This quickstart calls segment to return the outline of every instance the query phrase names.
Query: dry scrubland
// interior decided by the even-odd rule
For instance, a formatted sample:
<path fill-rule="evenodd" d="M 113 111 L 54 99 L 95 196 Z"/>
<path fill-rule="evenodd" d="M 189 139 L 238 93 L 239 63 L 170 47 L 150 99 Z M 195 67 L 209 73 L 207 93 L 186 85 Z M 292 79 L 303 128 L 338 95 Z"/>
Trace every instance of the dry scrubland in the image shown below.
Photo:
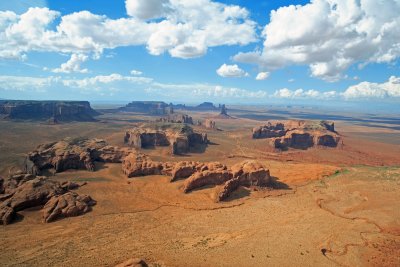
<path fill-rule="evenodd" d="M 45 225 L 36 209 L 21 212 L 23 220 L 0 228 L 0 266 L 112 266 L 129 258 L 138 257 L 161 266 L 400 266 L 400 128 L 400 122 L 393 118 L 372 118 L 361 115 L 351 119 L 345 115 L 325 114 L 336 121 L 336 128 L 344 139 L 344 146 L 334 149 L 313 148 L 305 151 L 276 152 L 269 147 L 265 139 L 251 140 L 251 128 L 268 119 L 305 118 L 319 118 L 320 114 L 302 110 L 282 110 L 268 111 L 251 108 L 247 110 L 232 110 L 230 114 L 237 119 L 215 119 L 221 131 L 206 130 L 212 143 L 205 152 L 195 151 L 185 156 L 171 156 L 169 148 L 145 149 L 141 151 L 158 161 L 219 161 L 230 166 L 246 159 L 258 159 L 267 166 L 276 181 L 276 189 L 258 191 L 242 188 L 224 202 L 215 204 L 213 187 L 185 194 L 181 192 L 182 180 L 172 183 L 164 176 L 150 176 L 127 179 L 122 173 L 120 164 L 98 164 L 97 172 L 69 171 L 58 174 L 51 178 L 60 181 L 70 180 L 89 183 L 76 191 L 83 194 L 90 194 L 98 203 L 91 212 L 79 217 L 69 218 Z M 22 163 L 25 154 L 41 143 L 56 141 L 68 136 L 98 137 L 106 139 L 110 144 L 123 146 L 124 132 L 139 122 L 149 121 L 155 118 L 136 114 L 110 114 L 101 115 L 99 122 L 47 125 L 34 122 L 14 122 L 0 121 L 0 172 L 5 176 L 11 166 Z M 214 113 L 190 113 L 195 120 L 211 117 Z"/>

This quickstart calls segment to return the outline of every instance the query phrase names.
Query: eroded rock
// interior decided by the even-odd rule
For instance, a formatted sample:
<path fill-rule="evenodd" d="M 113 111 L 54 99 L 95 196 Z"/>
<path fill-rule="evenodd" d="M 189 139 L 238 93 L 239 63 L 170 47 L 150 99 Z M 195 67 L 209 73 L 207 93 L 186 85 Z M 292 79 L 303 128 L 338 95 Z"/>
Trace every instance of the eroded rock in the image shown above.
<path fill-rule="evenodd" d="M 126 133 L 124 139 L 125 143 L 136 148 L 148 148 L 160 146 L 171 146 L 171 153 L 175 155 L 184 154 L 188 153 L 193 148 L 200 145 L 205 147 L 208 143 L 208 139 L 207 134 L 197 133 L 188 125 L 163 123 L 159 124 L 146 124 L 128 131 Z"/>
<path fill-rule="evenodd" d="M 154 175 L 158 175 L 162 174 L 165 166 L 159 162 L 152 161 L 149 157 L 143 154 L 139 153 L 132 153 L 125 157 L 122 163 L 122 168 L 124 173 L 128 178 L 141 176 Z"/>
<path fill-rule="evenodd" d="M 43 218 L 46 223 L 52 222 L 59 219 L 70 217 L 78 216 L 91 211 L 91 207 L 97 203 L 90 196 L 86 195 L 79 195 L 74 192 L 68 192 L 61 195 L 53 196 L 45 205 L 43 209 Z"/>
<path fill-rule="evenodd" d="M 95 171 L 95 161 L 114 163 L 120 163 L 125 156 L 134 151 L 132 148 L 122 148 L 110 146 L 103 139 L 94 139 L 76 138 L 74 139 L 68 138 L 61 141 L 40 145 L 34 151 L 29 153 L 26 159 L 25 164 L 26 172 L 37 175 L 41 174 L 44 169 L 52 169 L 56 172 L 61 172 L 70 169 L 84 169 L 90 171 Z"/>
<path fill-rule="evenodd" d="M 298 120 L 300 121 L 290 120 L 291 121 L 279 122 L 269 122 L 265 125 L 253 129 L 252 135 L 254 139 L 268 138 L 275 149 L 286 150 L 290 148 L 299 149 L 307 149 L 316 146 L 333 147 L 337 147 L 341 137 L 335 132 L 334 123 L 325 121 L 310 121 Z"/>
<path fill-rule="evenodd" d="M 85 205 L 89 207 L 96 203 L 88 196 L 81 196 L 68 190 L 75 189 L 80 185 L 70 182 L 66 182 L 62 184 L 42 176 L 37 176 L 26 174 L 12 175 L 8 180 L 4 181 L 5 188 L 4 192 L 8 194 L 0 194 L 0 223 L 9 225 L 16 216 L 17 212 L 29 208 L 47 205 L 48 209 L 45 211 L 49 214 L 46 217 L 46 223 L 48 217 L 50 218 L 49 221 L 58 218 L 73 216 L 82 214 L 90 210 Z M 62 209 L 60 211 L 49 208 L 53 206 Z M 54 206 L 56 201 L 58 199 L 57 206 Z M 63 203 L 68 203 L 64 208 Z M 51 200 L 50 204 L 46 204 Z"/>

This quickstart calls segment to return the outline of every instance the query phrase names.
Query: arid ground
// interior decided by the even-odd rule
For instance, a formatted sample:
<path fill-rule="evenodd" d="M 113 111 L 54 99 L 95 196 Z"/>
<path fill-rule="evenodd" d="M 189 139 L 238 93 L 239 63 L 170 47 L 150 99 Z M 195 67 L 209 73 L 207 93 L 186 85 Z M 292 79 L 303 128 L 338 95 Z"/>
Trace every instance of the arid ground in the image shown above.
<path fill-rule="evenodd" d="M 268 167 L 275 181 L 275 188 L 260 190 L 241 188 L 225 202 L 215 203 L 213 187 L 182 194 L 182 180 L 171 184 L 167 176 L 148 176 L 128 179 L 123 175 L 120 164 L 98 164 L 96 172 L 68 171 L 57 174 L 50 179 L 88 182 L 76 192 L 91 195 L 97 202 L 92 211 L 82 216 L 63 219 L 52 223 L 43 223 L 40 212 L 31 209 L 21 212 L 23 218 L 12 224 L 0 227 L 0 266 L 113 266 L 130 258 L 141 258 L 158 266 L 400 266 L 400 120 L 395 117 L 330 113 L 317 110 L 238 107 L 229 111 L 234 119 L 214 119 L 221 130 L 198 129 L 206 132 L 211 143 L 205 151 L 195 151 L 185 156 L 171 156 L 167 148 L 145 149 L 141 151 L 158 161 L 218 161 L 230 166 L 246 159 L 257 159 Z M 138 123 L 153 120 L 153 117 L 130 113 L 105 113 L 95 122 L 48 125 L 35 122 L 0 121 L 0 174 L 7 176 L 9 171 L 22 164 L 26 154 L 40 144 L 76 136 L 105 138 L 112 145 L 123 146 L 124 132 Z M 265 139 L 252 140 L 251 129 L 270 119 L 327 119 L 335 121 L 335 127 L 344 140 L 338 148 L 317 148 L 279 152 L 273 150 Z M 213 113 L 188 112 L 195 120 L 213 117 Z"/>

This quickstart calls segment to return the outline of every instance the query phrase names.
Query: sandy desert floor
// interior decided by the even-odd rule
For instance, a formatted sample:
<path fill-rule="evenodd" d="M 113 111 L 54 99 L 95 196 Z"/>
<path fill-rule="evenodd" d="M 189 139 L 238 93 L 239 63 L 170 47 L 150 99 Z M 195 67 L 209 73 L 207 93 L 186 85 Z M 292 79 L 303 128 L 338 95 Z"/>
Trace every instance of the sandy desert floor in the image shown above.
<path fill-rule="evenodd" d="M 142 258 L 156 266 L 400 266 L 400 130 L 393 126 L 394 119 L 378 119 L 338 117 L 336 128 L 344 137 L 344 145 L 336 149 L 315 149 L 277 153 L 268 146 L 265 140 L 251 140 L 251 128 L 262 123 L 272 113 L 233 111 L 236 120 L 217 120 L 217 125 L 224 131 L 208 131 L 209 139 L 214 143 L 203 152 L 195 151 L 184 157 L 170 157 L 167 149 L 143 150 L 155 160 L 178 161 L 182 160 L 217 161 L 230 165 L 246 159 L 258 159 L 268 166 L 276 182 L 273 189 L 260 190 L 241 188 L 225 202 L 214 203 L 214 188 L 206 188 L 184 195 L 181 190 L 183 180 L 172 183 L 164 176 L 151 176 L 128 179 L 122 173 L 120 164 L 98 164 L 96 172 L 66 171 L 51 178 L 57 180 L 87 181 L 77 192 L 91 195 L 98 202 L 92 212 L 79 217 L 69 218 L 45 225 L 38 210 L 26 210 L 20 214 L 24 217 L 16 223 L 0 228 L 0 266 L 111 266 L 133 257 Z M 7 174 L 9 168 L 23 160 L 23 155 L 41 143 L 73 135 L 104 138 L 112 144 L 122 145 L 123 132 L 137 122 L 152 119 L 144 116 L 105 114 L 101 122 L 60 124 L 53 126 L 22 122 L 0 122 L 1 173 Z M 213 116 L 207 113 L 193 113 L 195 119 Z M 281 111 L 272 115 L 283 116 Z"/>

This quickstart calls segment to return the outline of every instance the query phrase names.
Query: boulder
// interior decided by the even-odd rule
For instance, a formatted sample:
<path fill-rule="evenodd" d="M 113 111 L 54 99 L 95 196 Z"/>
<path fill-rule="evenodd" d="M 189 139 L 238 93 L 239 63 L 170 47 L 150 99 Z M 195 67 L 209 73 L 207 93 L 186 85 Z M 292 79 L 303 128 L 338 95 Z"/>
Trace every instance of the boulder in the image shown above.
<path fill-rule="evenodd" d="M 48 223 L 60 219 L 70 217 L 78 216 L 91 211 L 91 207 L 97 203 L 90 196 L 86 195 L 79 195 L 73 192 L 67 192 L 67 193 L 60 195 L 53 196 L 45 205 L 43 209 L 43 216 L 44 222 Z"/>
<path fill-rule="evenodd" d="M 116 267 L 146 267 L 148 266 L 144 260 L 137 258 L 133 258 L 126 261 L 115 266 Z"/>
<path fill-rule="evenodd" d="M 216 200 L 219 202 L 220 201 L 222 201 L 228 198 L 231 194 L 233 192 L 238 189 L 238 188 L 240 185 L 240 181 L 239 177 L 236 177 L 225 182 L 223 186 L 219 191 L 217 194 Z"/>
<path fill-rule="evenodd" d="M 4 205 L 0 205 L 0 224 L 7 225 L 11 223 L 15 216 L 15 212 L 14 209 L 8 206 Z"/>

